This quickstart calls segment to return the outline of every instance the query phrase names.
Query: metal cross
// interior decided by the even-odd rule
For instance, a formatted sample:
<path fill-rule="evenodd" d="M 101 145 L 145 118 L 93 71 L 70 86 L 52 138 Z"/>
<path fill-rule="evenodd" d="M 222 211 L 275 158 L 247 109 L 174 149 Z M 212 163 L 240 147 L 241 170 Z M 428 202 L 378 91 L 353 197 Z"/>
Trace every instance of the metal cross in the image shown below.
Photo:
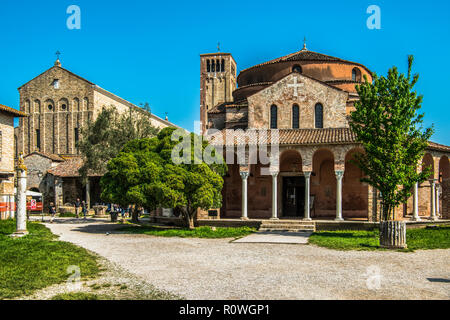
<path fill-rule="evenodd" d="M 302 83 L 298 83 L 298 79 L 296 76 L 294 79 L 294 83 L 292 84 L 288 84 L 288 87 L 291 88 L 291 87 L 294 88 L 294 97 L 298 97 L 298 89 L 301 87 L 303 87 L 303 84 Z"/>
<path fill-rule="evenodd" d="M 217 49 L 219 53 L 220 51 L 220 42 L 218 42 Z"/>
<path fill-rule="evenodd" d="M 58 51 L 54 54 L 56 54 L 58 60 L 59 60 L 59 56 L 62 54 Z"/>

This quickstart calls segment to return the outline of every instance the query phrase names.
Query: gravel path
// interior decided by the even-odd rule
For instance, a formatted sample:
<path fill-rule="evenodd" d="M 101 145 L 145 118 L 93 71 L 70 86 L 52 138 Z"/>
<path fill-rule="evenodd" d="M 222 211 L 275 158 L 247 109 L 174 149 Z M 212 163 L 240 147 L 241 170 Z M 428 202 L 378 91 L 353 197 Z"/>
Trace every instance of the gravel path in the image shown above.
<path fill-rule="evenodd" d="M 61 220 L 61 223 L 47 224 L 49 228 L 63 240 L 77 244 L 101 255 L 158 288 L 191 299 L 392 299 L 450 299 L 450 250 L 427 250 L 410 253 L 394 252 L 336 251 L 309 245 L 230 243 L 230 239 L 204 239 L 155 237 L 144 235 L 121 234 L 113 230 L 121 225 L 114 225 L 104 222 Z"/>

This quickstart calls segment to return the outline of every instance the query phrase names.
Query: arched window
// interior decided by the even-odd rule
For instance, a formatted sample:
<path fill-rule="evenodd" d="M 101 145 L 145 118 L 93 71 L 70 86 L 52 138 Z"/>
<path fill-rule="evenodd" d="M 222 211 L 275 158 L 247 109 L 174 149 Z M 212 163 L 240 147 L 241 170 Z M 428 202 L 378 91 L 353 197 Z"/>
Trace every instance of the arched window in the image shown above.
<path fill-rule="evenodd" d="M 221 72 L 224 72 L 225 70 L 225 61 L 226 60 L 222 59 L 221 64 Z"/>
<path fill-rule="evenodd" d="M 208 58 L 207 63 L 207 72 L 211 72 L 211 68 L 210 61 Z"/>
<path fill-rule="evenodd" d="M 315 106 L 315 128 L 323 128 L 323 108 L 322 104 L 318 103 Z"/>
<path fill-rule="evenodd" d="M 212 60 L 211 63 L 211 72 L 215 72 L 215 60 Z"/>
<path fill-rule="evenodd" d="M 296 104 L 294 104 L 292 108 L 292 126 L 294 129 L 298 129 L 299 127 L 299 106 Z"/>
<path fill-rule="evenodd" d="M 273 129 L 277 129 L 277 107 L 276 105 L 272 105 L 270 111 L 270 128 Z"/>
<path fill-rule="evenodd" d="M 359 69 L 357 68 L 353 68 L 352 73 L 352 81 L 361 81 L 361 74 Z"/>
<path fill-rule="evenodd" d="M 299 65 L 294 65 L 292 69 L 293 72 L 302 73 L 302 67 Z"/>

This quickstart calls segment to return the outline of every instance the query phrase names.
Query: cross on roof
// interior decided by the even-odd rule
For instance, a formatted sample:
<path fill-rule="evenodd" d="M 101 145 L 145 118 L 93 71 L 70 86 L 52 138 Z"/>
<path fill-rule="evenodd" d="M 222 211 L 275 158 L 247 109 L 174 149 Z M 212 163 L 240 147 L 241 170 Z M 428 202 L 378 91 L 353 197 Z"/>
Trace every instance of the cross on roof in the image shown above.
<path fill-rule="evenodd" d="M 57 59 L 58 61 L 61 54 L 59 50 L 55 53 L 57 57 Z"/>
<path fill-rule="evenodd" d="M 294 88 L 294 97 L 298 97 L 298 89 L 304 85 L 302 83 L 298 83 L 298 78 L 296 77 L 294 78 L 294 82 L 295 83 L 286 85 L 290 88 Z"/>
<path fill-rule="evenodd" d="M 217 47 L 218 52 L 220 52 L 220 42 L 218 42 Z"/>

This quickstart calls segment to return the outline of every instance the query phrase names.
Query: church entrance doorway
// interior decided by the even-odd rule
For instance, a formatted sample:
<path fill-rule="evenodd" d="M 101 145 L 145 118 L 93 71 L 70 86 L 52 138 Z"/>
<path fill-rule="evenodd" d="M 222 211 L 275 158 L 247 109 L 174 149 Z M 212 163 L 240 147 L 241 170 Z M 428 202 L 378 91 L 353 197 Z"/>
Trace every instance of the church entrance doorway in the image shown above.
<path fill-rule="evenodd" d="M 305 188 L 305 178 L 300 176 L 296 176 L 294 177 L 283 177 L 283 198 L 282 196 L 283 204 L 283 216 L 286 217 L 299 218 L 304 216 L 304 210 Z"/>

